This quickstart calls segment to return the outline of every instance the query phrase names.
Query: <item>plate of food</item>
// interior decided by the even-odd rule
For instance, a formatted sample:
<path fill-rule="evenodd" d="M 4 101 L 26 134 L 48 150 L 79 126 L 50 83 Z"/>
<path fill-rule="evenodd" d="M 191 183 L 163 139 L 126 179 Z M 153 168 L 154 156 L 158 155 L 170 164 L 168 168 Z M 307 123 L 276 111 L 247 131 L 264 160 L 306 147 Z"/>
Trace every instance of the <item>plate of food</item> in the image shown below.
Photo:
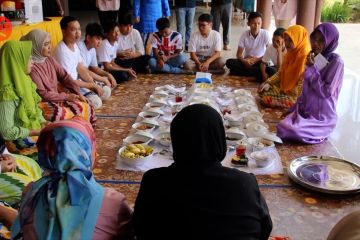
<path fill-rule="evenodd" d="M 142 165 L 148 161 L 151 157 L 153 155 L 154 149 L 151 147 L 147 145 L 143 144 L 129 144 L 131 145 L 124 146 L 120 148 L 118 153 L 120 161 L 130 166 L 135 166 Z"/>
<path fill-rule="evenodd" d="M 149 144 L 153 138 L 152 138 L 149 136 L 142 135 L 136 134 L 132 134 L 134 135 L 130 135 L 123 140 L 123 145 L 138 144 Z"/>
<path fill-rule="evenodd" d="M 305 156 L 303 157 L 297 158 L 291 161 L 288 168 L 289 177 L 295 182 L 303 186 L 312 190 L 330 194 L 343 194 L 360 193 L 360 166 L 354 163 L 334 157 L 328 156 Z"/>

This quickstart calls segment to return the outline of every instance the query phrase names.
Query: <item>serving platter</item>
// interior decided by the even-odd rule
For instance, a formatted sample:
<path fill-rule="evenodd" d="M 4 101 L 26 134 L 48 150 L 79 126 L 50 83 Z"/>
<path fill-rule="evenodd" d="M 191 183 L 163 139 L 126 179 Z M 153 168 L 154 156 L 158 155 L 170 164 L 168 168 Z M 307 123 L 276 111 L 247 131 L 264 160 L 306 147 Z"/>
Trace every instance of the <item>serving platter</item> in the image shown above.
<path fill-rule="evenodd" d="M 297 158 L 291 161 L 288 168 L 289 177 L 295 182 L 307 188 L 317 191 L 330 194 L 343 194 L 360 193 L 360 166 L 354 163 L 338 158 L 327 156 L 305 156 L 303 157 Z"/>

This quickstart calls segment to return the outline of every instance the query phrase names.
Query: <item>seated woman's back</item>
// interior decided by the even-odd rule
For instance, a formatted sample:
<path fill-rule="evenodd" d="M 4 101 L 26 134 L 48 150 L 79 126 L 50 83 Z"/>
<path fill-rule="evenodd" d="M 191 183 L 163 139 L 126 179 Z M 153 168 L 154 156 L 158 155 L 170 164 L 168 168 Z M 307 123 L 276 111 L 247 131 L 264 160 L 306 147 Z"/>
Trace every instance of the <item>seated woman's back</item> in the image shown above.
<path fill-rule="evenodd" d="M 12 238 L 18 238 L 22 235 L 27 239 L 94 239 L 111 239 L 116 237 L 120 239 L 132 239 L 132 234 L 130 223 L 132 212 L 128 206 L 123 195 L 113 190 L 106 189 L 96 182 L 91 171 L 92 165 L 95 158 L 95 134 L 90 124 L 79 117 L 72 120 L 66 120 L 50 124 L 42 130 L 37 144 L 39 151 L 39 164 L 47 172 L 41 179 L 33 183 L 24 194 L 18 217 L 12 227 Z"/>
<path fill-rule="evenodd" d="M 171 127 L 171 135 L 174 152 L 174 164 L 169 167 L 150 170 L 144 175 L 138 197 L 135 204 L 134 219 L 136 233 L 139 240 L 145 239 L 267 239 L 272 229 L 272 225 L 266 204 L 261 195 L 254 176 L 234 169 L 222 167 L 220 163 L 226 155 L 226 145 L 224 129 L 220 115 L 213 109 L 204 105 L 194 105 L 181 111 L 173 121 Z"/>

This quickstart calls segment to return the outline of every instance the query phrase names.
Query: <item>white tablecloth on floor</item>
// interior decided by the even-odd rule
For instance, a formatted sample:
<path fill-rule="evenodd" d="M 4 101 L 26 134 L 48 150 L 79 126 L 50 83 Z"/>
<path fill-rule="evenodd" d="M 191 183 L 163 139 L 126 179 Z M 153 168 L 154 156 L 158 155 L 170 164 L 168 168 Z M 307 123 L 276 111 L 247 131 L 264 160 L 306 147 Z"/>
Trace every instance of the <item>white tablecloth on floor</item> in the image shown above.
<path fill-rule="evenodd" d="M 262 168 L 257 167 L 254 160 L 249 157 L 248 167 L 241 167 L 235 166 L 231 163 L 231 159 L 235 152 L 234 150 L 230 150 L 222 162 L 222 165 L 227 167 L 236 168 L 242 171 L 255 174 L 255 175 L 276 174 L 283 174 L 283 168 L 280 157 L 276 149 L 277 148 L 268 148 L 267 150 L 273 157 L 272 162 L 269 166 Z M 170 165 L 174 162 L 171 155 L 171 152 L 168 153 L 168 155 L 162 156 L 158 153 L 165 148 L 159 145 L 155 144 L 154 152 L 155 152 L 154 156 L 147 161 L 146 164 L 134 166 L 134 165 L 130 166 L 124 163 L 118 158 L 116 168 L 120 170 L 139 171 L 144 172 L 153 168 L 166 167 Z M 251 152 L 247 151 L 247 156 L 249 156 Z"/>
<path fill-rule="evenodd" d="M 120 170 L 139 171 L 144 172 L 153 168 L 166 167 L 172 164 L 173 162 L 171 150 L 171 147 L 165 147 L 161 145 L 154 139 L 150 145 L 154 148 L 154 154 L 145 164 L 139 165 L 134 165 L 130 166 L 125 163 L 117 156 L 117 161 L 116 168 Z M 250 158 L 250 153 L 251 153 L 248 149 L 246 153 L 249 159 L 248 166 L 244 167 L 235 166 L 231 163 L 231 159 L 235 152 L 234 150 L 229 150 L 226 156 L 222 162 L 222 165 L 228 167 L 236 168 L 242 171 L 255 174 L 255 175 L 272 174 L 283 174 L 283 168 L 280 157 L 275 147 L 265 149 L 273 156 L 272 162 L 269 166 L 262 168 L 257 168 L 254 160 Z M 165 114 L 165 118 L 167 118 L 171 121 L 173 117 L 171 113 L 171 110 L 168 106 L 167 110 L 164 110 Z M 164 131 L 164 129 L 161 130 L 158 128 L 151 133 L 156 137 L 159 132 Z M 141 121 L 141 117 L 137 117 L 136 122 Z M 136 131 L 133 128 L 130 132 L 130 135 Z M 164 155 L 158 154 L 163 152 L 167 153 Z M 217 95 L 212 93 L 214 98 Z M 145 106 L 143 110 L 146 110 Z"/>

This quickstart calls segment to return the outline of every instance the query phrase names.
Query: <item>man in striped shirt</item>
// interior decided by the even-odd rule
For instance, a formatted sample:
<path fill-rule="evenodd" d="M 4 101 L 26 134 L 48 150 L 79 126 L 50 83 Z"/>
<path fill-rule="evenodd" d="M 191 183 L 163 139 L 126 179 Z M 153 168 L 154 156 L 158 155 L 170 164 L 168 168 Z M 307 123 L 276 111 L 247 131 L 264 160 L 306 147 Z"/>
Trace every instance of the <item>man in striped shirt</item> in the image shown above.
<path fill-rule="evenodd" d="M 182 53 L 182 37 L 180 33 L 171 30 L 170 25 L 170 21 L 166 18 L 159 18 L 156 23 L 156 25 L 158 32 L 153 33 L 150 40 L 152 45 L 153 51 L 154 56 L 148 61 L 151 71 L 151 72 L 178 73 L 184 73 L 182 66 L 187 60 L 186 54 Z"/>

